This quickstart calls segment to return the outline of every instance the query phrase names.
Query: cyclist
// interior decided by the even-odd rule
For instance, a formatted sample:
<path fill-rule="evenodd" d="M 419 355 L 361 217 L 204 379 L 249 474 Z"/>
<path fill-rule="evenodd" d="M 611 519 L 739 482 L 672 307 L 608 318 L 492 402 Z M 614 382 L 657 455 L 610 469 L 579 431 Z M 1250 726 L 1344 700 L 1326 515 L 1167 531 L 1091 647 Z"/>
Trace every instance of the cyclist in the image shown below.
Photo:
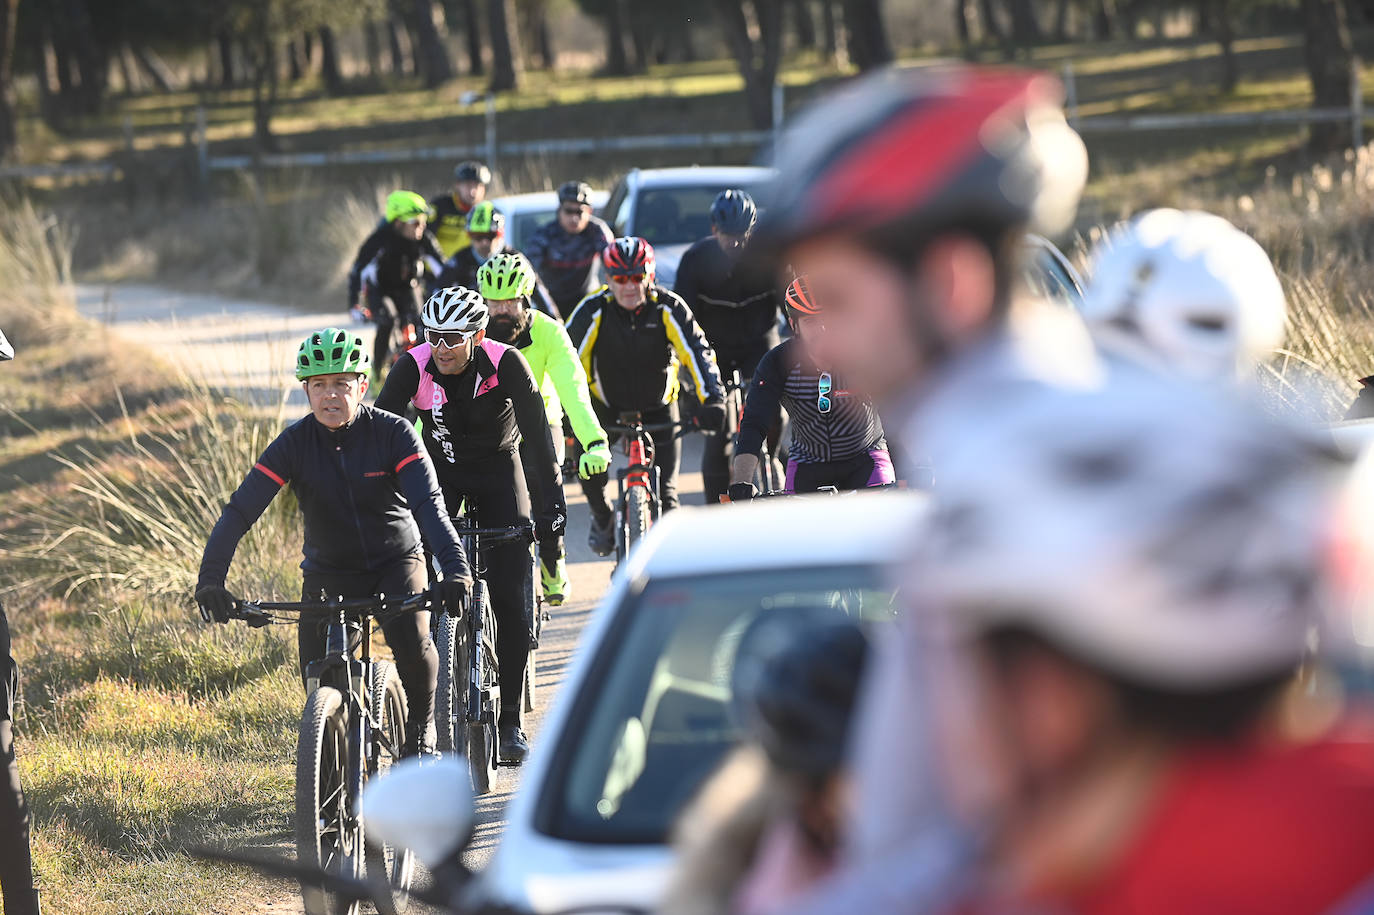
<path fill-rule="evenodd" d="M 679 365 L 688 367 L 695 394 L 703 405 L 696 422 L 706 432 L 720 431 L 724 421 L 723 390 L 714 354 L 687 306 L 675 294 L 654 282 L 655 265 L 653 247 L 641 237 L 622 237 L 602 253 L 602 266 L 611 283 L 585 298 L 570 317 L 568 331 L 589 381 L 594 407 L 604 425 L 617 422 L 622 412 L 640 412 L 646 425 L 665 425 L 679 422 Z M 608 475 L 604 470 L 580 481 L 593 516 L 588 545 L 599 555 L 609 555 L 615 547 L 614 517 L 604 493 Z M 660 501 L 663 512 L 678 507 L 676 480 L 680 459 L 678 437 L 671 429 L 652 432 L 655 465 L 660 474 Z"/>
<path fill-rule="evenodd" d="M 593 409 L 585 372 L 562 322 L 532 308 L 530 291 L 538 281 L 528 261 L 519 253 L 500 253 L 484 263 L 478 273 L 478 289 L 491 312 L 487 330 L 490 337 L 516 348 L 524 356 L 541 391 L 559 466 L 563 465 L 563 418 L 565 409 L 574 433 L 582 449 L 577 471 L 582 478 L 606 471 L 611 459 L 606 436 Z M 563 537 L 539 544 L 542 584 L 547 602 L 557 607 L 569 599 L 572 590 L 567 576 Z M 534 499 L 540 502 L 540 476 L 529 471 L 537 464 L 536 442 L 521 440 L 521 458 Z"/>
<path fill-rule="evenodd" d="M 581 181 L 569 181 L 558 188 L 559 209 L 556 218 L 536 231 L 524 249 L 540 280 L 550 289 L 559 315 L 570 315 L 574 307 L 597 286 L 595 269 L 598 257 L 615 238 L 605 222 L 593 215 L 590 186 Z"/>
<path fill-rule="evenodd" d="M 479 268 L 490 259 L 506 251 L 505 240 L 505 217 L 489 202 L 483 202 L 474 207 L 468 218 L 468 232 L 472 243 L 445 262 L 443 269 L 431 286 L 430 294 L 440 288 L 459 286 L 471 289 L 478 288 L 477 277 Z M 547 288 L 535 277 L 535 291 L 530 296 L 531 304 L 546 314 L 561 319 Z"/>
<path fill-rule="evenodd" d="M 1352 621 L 1346 594 L 1369 592 L 1364 502 L 1337 493 L 1342 470 L 1324 448 L 1245 407 L 1140 377 L 1099 391 L 1056 394 L 980 426 L 942 475 L 935 512 L 915 538 L 917 555 L 901 573 L 920 631 L 944 633 L 945 642 L 914 660 L 923 670 L 940 670 L 943 685 L 925 698 L 945 703 L 952 715 L 932 714 L 932 754 L 962 751 L 943 777 L 945 795 L 970 800 L 961 815 L 986 833 L 985 854 L 970 873 L 974 899 L 950 908 L 962 912 L 1239 912 L 1293 915 L 1370 910 L 1374 902 L 1374 731 L 1350 717 L 1312 674 L 1295 683 L 1299 669 L 1321 670 L 1308 641 L 1323 620 Z"/>
<path fill-rule="evenodd" d="M 467 561 L 447 514 L 434 470 L 414 429 L 403 420 L 361 403 L 368 389 L 368 357 L 363 339 L 347 329 L 327 328 L 307 336 L 298 349 L 296 374 L 310 402 L 311 414 L 289 426 L 266 449 L 225 506 L 204 549 L 195 596 L 206 621 L 228 622 L 236 599 L 224 586 L 237 545 L 281 489 L 289 484 L 304 517 L 302 601 L 421 593 L 428 583 L 420 530 L 436 556 L 444 576 L 434 591 L 447 613 L 462 613 L 471 580 Z M 439 661 L 430 637 L 429 612 L 419 612 L 391 620 L 382 627 L 407 695 L 407 755 L 433 753 L 434 741 L 433 711 Z M 325 627 L 317 621 L 303 621 L 297 630 L 302 680 L 310 663 L 325 654 Z"/>
<path fill-rule="evenodd" d="M 411 191 L 397 190 L 387 197 L 384 222 L 361 244 L 348 278 L 348 299 L 351 310 L 374 320 L 377 326 L 372 358 L 372 381 L 376 383 L 386 365 L 390 351 L 392 332 L 398 319 L 414 318 L 419 312 L 419 278 L 425 267 L 435 276 L 442 268 L 443 257 L 425 230 L 430 209 L 423 198 Z"/>
<path fill-rule="evenodd" d="M 442 255 L 440 261 L 448 260 L 470 244 L 470 213 L 485 200 L 487 188 L 492 178 L 490 170 L 485 164 L 477 161 L 466 161 L 458 164 L 454 170 L 454 183 L 450 192 L 433 198 L 428 204 L 433 213 L 432 235 Z"/>
<path fill-rule="evenodd" d="M 768 271 L 758 269 L 741 257 L 757 219 L 757 207 L 751 196 L 740 189 L 723 190 L 713 201 L 710 211 L 712 234 L 694 243 L 682 256 L 676 277 L 675 290 L 695 316 L 715 352 L 723 378 L 729 379 L 736 370 L 747 384 L 765 353 L 778 345 L 779 303 L 776 284 Z M 702 471 L 707 504 L 716 504 L 725 491 L 730 475 L 730 437 L 719 436 L 704 443 Z"/>
<path fill-rule="evenodd" d="M 1096 341 L 1105 352 L 1198 381 L 1253 379 L 1257 367 L 1282 344 L 1287 317 L 1283 288 L 1268 256 L 1257 242 L 1221 217 L 1206 213 L 1160 209 L 1147 212 L 1111 233 L 1095 251 L 1093 275 L 1081 311 Z"/>
<path fill-rule="evenodd" d="M 880 420 L 873 404 L 835 381 L 836 376 L 821 367 L 827 364 L 818 342 L 824 333 L 822 309 L 802 276 L 790 283 L 784 298 L 794 336 L 769 352 L 760 363 L 749 389 L 734 458 L 729 494 L 731 501 L 745 501 L 757 494 L 752 480 L 758 466 L 761 447 L 768 430 L 777 422 L 780 406 L 785 406 L 791 421 L 791 442 L 784 489 L 789 492 L 813 492 L 826 485 L 846 491 L 894 483 L 895 476 Z"/>
<path fill-rule="evenodd" d="M 422 315 L 426 341 L 399 359 L 376 401 L 377 408 L 401 415 L 412 403 L 420 415 L 426 447 L 434 463 L 448 505 L 455 509 L 466 503 L 484 527 L 514 526 L 530 522 L 531 506 L 518 446 L 521 437 L 530 443 L 535 458 L 530 471 L 540 479 L 541 504 L 533 519 L 540 544 L 553 542 L 562 534 L 566 513 L 553 446 L 539 391 L 526 361 L 514 348 L 486 337 L 489 309 L 478 292 L 461 287 L 437 290 L 426 302 Z M 521 727 L 522 691 L 532 634 L 523 596 L 532 571 L 528 546 L 517 541 L 491 547 L 487 554 L 487 582 L 497 627 L 497 661 L 501 698 L 498 726 L 498 753 L 503 760 L 520 763 L 528 754 L 528 741 Z"/>

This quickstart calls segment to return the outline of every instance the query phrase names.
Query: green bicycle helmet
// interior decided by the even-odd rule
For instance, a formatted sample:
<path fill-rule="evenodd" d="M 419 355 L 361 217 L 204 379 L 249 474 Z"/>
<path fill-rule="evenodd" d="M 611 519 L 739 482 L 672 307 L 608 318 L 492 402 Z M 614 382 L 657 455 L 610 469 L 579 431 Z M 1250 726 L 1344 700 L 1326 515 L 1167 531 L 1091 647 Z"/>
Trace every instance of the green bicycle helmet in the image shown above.
<path fill-rule="evenodd" d="M 500 235 L 504 234 L 504 215 L 490 202 L 485 201 L 476 205 L 469 215 L 467 223 L 467 231 L 470 233 Z"/>
<path fill-rule="evenodd" d="M 371 360 L 361 336 L 343 328 L 329 327 L 311 334 L 299 346 L 296 363 L 296 379 L 302 381 L 314 376 L 350 372 L 366 374 L 369 370 Z"/>
<path fill-rule="evenodd" d="M 488 259 L 477 271 L 478 292 L 487 300 L 508 300 L 527 296 L 533 293 L 536 280 L 533 267 L 523 254 L 516 252 L 503 252 Z"/>
<path fill-rule="evenodd" d="M 385 217 L 388 223 L 398 220 L 409 220 L 422 215 L 428 216 L 430 212 L 428 204 L 422 196 L 414 192 L 405 190 L 398 190 L 390 193 L 387 198 L 385 208 Z"/>

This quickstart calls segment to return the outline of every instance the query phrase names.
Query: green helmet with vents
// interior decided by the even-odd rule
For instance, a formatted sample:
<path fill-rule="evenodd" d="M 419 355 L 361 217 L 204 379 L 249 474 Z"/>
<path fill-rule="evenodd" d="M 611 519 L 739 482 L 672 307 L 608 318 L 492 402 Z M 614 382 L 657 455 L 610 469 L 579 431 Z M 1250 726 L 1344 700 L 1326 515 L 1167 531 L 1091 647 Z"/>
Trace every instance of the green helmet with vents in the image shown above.
<path fill-rule="evenodd" d="M 387 198 L 385 208 L 385 217 L 387 222 L 394 222 L 398 220 L 410 220 L 423 215 L 428 216 L 430 209 L 426 200 L 420 195 L 414 192 L 405 190 L 398 190 L 390 193 Z"/>
<path fill-rule="evenodd" d="M 527 296 L 533 293 L 536 281 L 534 269 L 522 253 L 515 252 L 503 252 L 488 259 L 477 271 L 478 288 L 481 295 L 488 300 L 508 300 Z"/>
<path fill-rule="evenodd" d="M 475 205 L 468 217 L 467 228 L 468 233 L 499 235 L 504 233 L 504 215 L 488 200 Z"/>
<path fill-rule="evenodd" d="M 296 378 L 302 381 L 315 376 L 339 373 L 351 373 L 366 374 L 369 370 L 371 360 L 361 336 L 347 329 L 330 327 L 311 334 L 299 346 L 296 363 Z"/>

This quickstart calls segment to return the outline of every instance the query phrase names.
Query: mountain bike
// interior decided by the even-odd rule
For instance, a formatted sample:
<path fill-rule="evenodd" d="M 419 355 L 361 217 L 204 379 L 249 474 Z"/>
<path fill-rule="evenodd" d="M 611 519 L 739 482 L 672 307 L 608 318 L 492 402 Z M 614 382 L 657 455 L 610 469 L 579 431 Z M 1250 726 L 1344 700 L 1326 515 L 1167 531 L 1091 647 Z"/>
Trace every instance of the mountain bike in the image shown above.
<path fill-rule="evenodd" d="M 433 637 L 439 657 L 439 672 L 435 703 L 436 747 L 440 752 L 467 756 L 474 795 L 490 793 L 497 768 L 502 764 L 498 754 L 497 721 L 501 702 L 496 649 L 497 630 L 486 580 L 485 549 L 508 542 L 534 543 L 533 525 L 526 523 L 510 527 L 481 528 L 470 512 L 453 520 L 473 568 L 474 581 L 468 610 L 462 619 L 441 614 L 435 616 Z M 541 593 L 533 584 L 534 552 L 525 587 L 526 614 L 532 637 L 524 687 L 526 711 L 532 708 L 535 651 L 542 626 Z"/>
<path fill-rule="evenodd" d="M 725 382 L 726 424 L 722 434 L 727 436 L 727 468 L 733 464 L 734 446 L 743 418 L 747 389 L 747 383 L 736 368 Z M 760 492 L 780 490 L 783 484 L 783 478 L 770 447 L 770 439 L 776 439 L 771 431 L 761 444 L 758 465 L 752 482 Z"/>
<path fill-rule="evenodd" d="M 295 811 L 297 858 L 301 864 L 356 879 L 366 876 L 389 887 L 395 911 L 405 911 L 415 868 L 411 851 L 366 843 L 366 828 L 356 806 L 366 782 L 383 774 L 402 754 L 406 731 L 407 699 L 393 663 L 372 658 L 372 638 L 375 627 L 404 614 L 430 609 L 432 602 L 427 592 L 403 598 L 377 597 L 306 602 L 239 601 L 234 615 L 255 627 L 278 623 L 306 623 L 320 619 L 327 627 L 325 656 L 307 665 L 307 697 L 298 733 Z M 302 883 L 302 893 L 306 915 L 357 915 L 358 905 Z M 357 657 L 349 643 L 357 644 Z"/>
<path fill-rule="evenodd" d="M 698 427 L 681 423 L 645 424 L 641 412 L 633 411 L 619 414 L 619 424 L 605 425 L 605 432 L 620 435 L 622 448 L 627 460 L 627 466 L 617 470 L 618 494 L 615 507 L 616 537 L 615 555 L 617 564 L 623 561 L 635 544 L 639 542 L 662 514 L 659 485 L 660 473 L 654 462 L 654 443 L 651 436 L 653 432 L 674 431 L 674 438 L 681 438 Z"/>

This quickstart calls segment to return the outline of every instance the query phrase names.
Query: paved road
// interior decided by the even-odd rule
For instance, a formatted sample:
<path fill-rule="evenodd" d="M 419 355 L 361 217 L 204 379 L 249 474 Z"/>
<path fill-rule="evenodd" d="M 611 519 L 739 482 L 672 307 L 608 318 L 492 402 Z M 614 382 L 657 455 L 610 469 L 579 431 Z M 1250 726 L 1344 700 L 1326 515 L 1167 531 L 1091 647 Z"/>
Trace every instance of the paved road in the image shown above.
<path fill-rule="evenodd" d="M 150 348 L 193 378 L 233 394 L 250 403 L 273 409 L 285 399 L 291 415 L 305 407 L 304 397 L 292 374 L 296 346 L 310 331 L 339 322 L 345 317 L 336 311 L 322 312 L 180 292 L 145 286 L 80 286 L 76 293 L 81 314 L 109 326 L 113 332 Z M 538 657 L 537 709 L 527 717 L 526 729 L 536 745 L 544 711 L 555 697 L 584 624 L 607 586 L 613 563 L 594 556 L 585 543 L 590 514 L 577 485 L 569 485 L 569 572 L 574 599 L 551 612 Z M 501 769 L 492 794 L 477 800 L 477 835 L 467 861 L 473 867 L 483 866 L 500 840 L 506 803 L 519 786 L 519 769 Z M 679 485 L 685 504 L 702 503 L 699 436 L 685 439 L 684 469 Z M 256 901 L 253 910 L 286 913 L 300 912 L 298 895 L 284 886 L 281 898 Z M 360 329 L 370 338 L 371 328 Z"/>

